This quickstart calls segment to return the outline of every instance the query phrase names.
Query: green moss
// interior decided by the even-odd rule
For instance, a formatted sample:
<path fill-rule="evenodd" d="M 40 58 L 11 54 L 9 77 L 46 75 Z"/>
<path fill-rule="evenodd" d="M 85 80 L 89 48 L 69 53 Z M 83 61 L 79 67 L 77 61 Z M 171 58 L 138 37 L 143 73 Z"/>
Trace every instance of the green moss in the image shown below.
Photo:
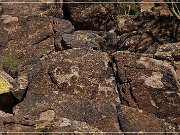
<path fill-rule="evenodd" d="M 170 51 L 166 52 L 161 52 L 157 51 L 155 54 L 155 57 L 172 57 L 173 52 Z"/>
<path fill-rule="evenodd" d="M 10 83 L 1 75 L 0 76 L 0 94 L 7 93 L 8 93 L 11 87 Z"/>
<path fill-rule="evenodd" d="M 65 58 L 64 61 L 67 62 L 72 63 L 74 61 L 71 59 Z"/>
<path fill-rule="evenodd" d="M 6 56 L 0 55 L 0 64 L 1 68 L 2 68 L 13 77 L 16 77 L 17 76 L 19 71 L 20 71 L 20 68 L 22 64 L 23 63 L 19 62 L 21 61 L 11 56 Z"/>
<path fill-rule="evenodd" d="M 43 122 L 45 123 L 35 124 L 35 129 L 43 129 L 49 127 L 51 123 L 49 122 Z"/>

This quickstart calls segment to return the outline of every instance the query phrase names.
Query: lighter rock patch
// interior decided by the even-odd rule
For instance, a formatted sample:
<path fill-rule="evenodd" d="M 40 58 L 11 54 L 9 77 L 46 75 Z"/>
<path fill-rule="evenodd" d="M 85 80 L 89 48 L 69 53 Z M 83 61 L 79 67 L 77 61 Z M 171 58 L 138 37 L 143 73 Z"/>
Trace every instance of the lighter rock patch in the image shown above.
<path fill-rule="evenodd" d="M 56 75 L 56 78 L 59 84 L 66 82 L 67 82 L 70 87 L 70 84 L 71 86 L 70 81 L 73 76 L 77 76 L 75 77 L 79 78 L 79 74 L 78 71 L 79 73 L 79 68 L 74 66 L 73 66 L 69 69 L 71 69 L 71 74 L 64 74 Z M 59 67 L 57 67 L 54 72 L 56 73 L 56 71 L 57 71 Z"/>
<path fill-rule="evenodd" d="M 140 79 L 144 79 L 146 81 L 144 83 L 148 86 L 149 86 L 153 88 L 163 88 L 164 86 L 164 85 L 161 81 L 161 80 L 163 77 L 163 75 L 159 72 L 152 72 L 152 76 L 150 77 L 141 76 Z"/>
<path fill-rule="evenodd" d="M 17 17 L 13 17 L 9 15 L 2 15 L 1 19 L 2 19 L 4 24 L 10 23 L 11 22 L 18 21 L 18 18 Z"/>
<path fill-rule="evenodd" d="M 104 87 L 100 85 L 102 84 L 99 84 L 98 91 L 100 92 L 104 92 L 106 97 L 108 97 L 108 92 L 113 92 L 114 91 L 112 87 Z"/>
<path fill-rule="evenodd" d="M 62 127 L 71 126 L 75 127 L 75 129 L 77 129 L 79 131 L 85 131 L 88 132 L 86 131 L 97 132 L 103 132 L 101 131 L 95 127 L 93 127 L 87 123 L 85 122 L 78 121 L 65 118 L 59 118 L 59 121 L 54 123 L 56 124 L 55 125 L 58 127 Z"/>
<path fill-rule="evenodd" d="M 40 120 L 51 121 L 53 121 L 55 116 L 55 112 L 52 110 L 48 110 L 46 111 L 41 113 L 40 116 Z"/>

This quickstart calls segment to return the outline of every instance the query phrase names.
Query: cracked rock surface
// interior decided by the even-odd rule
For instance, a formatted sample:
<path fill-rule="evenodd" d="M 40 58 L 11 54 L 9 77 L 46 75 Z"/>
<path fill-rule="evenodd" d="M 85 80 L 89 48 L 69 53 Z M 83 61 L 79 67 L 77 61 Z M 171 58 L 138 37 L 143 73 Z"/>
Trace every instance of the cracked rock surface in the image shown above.
<path fill-rule="evenodd" d="M 180 54 L 179 23 L 174 17 L 152 15 L 124 18 L 118 23 L 125 23 L 115 25 L 116 22 L 110 17 L 115 8 L 113 4 L 72 4 L 66 3 L 62 5 L 56 1 L 52 0 L 48 3 L 0 3 L 0 79 L 3 79 L 0 88 L 0 132 L 33 132 L 72 132 L 72 134 L 79 134 L 76 132 L 94 132 L 98 134 L 105 132 L 123 133 L 128 132 L 165 132 L 161 134 L 167 135 L 167 132 L 180 132 Z M 3 92 L 5 88 L 8 88 L 9 92 Z M 165 26 L 169 26 L 172 29 L 167 30 Z M 40 2 L 48 2 L 43 0 L 37 0 Z M 7 77 L 8 76 L 14 81 L 10 81 Z M 162 20 L 168 21 L 163 23 Z M 175 31 L 175 35 L 171 35 Z"/>

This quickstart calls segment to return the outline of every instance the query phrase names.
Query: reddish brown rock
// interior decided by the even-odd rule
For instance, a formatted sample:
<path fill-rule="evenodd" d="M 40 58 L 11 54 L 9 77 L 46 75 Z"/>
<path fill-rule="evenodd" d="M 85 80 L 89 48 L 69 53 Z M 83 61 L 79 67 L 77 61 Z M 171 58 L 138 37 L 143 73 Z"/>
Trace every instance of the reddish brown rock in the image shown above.
<path fill-rule="evenodd" d="M 53 37 L 52 38 L 53 30 L 53 19 L 48 17 L 47 18 L 39 17 L 27 17 L 29 18 L 18 20 L 17 22 L 13 22 L 9 24 L 4 24 L 3 28 L 1 29 L 5 29 L 7 31 L 9 38 L 11 38 L 4 47 L 2 51 L 3 56 L 4 55 L 11 56 L 21 59 L 23 61 L 27 62 L 38 59 L 53 51 L 54 50 Z"/>
<path fill-rule="evenodd" d="M 101 32 L 96 31 L 84 30 L 75 31 L 75 32 L 71 34 L 63 34 L 62 37 L 64 49 L 75 48 L 82 48 L 92 50 L 104 51 L 108 53 L 108 54 L 111 53 L 116 50 L 117 46 L 117 40 L 118 42 L 117 35 L 113 32 L 105 32 L 101 31 Z"/>
<path fill-rule="evenodd" d="M 163 121 L 160 119 L 159 119 L 152 114 L 147 113 L 142 111 L 135 108 L 132 108 L 127 106 L 121 105 L 120 108 L 122 112 L 121 113 L 119 116 L 119 118 L 120 124 L 124 132 L 164 132 L 163 125 Z"/>
<path fill-rule="evenodd" d="M 147 53 L 154 54 L 159 46 L 163 44 L 170 43 L 179 42 L 180 40 L 180 34 L 179 20 L 174 17 L 166 16 L 157 16 L 153 14 L 143 14 L 145 15 L 141 16 L 134 17 L 136 16 L 128 17 L 121 17 L 118 21 L 118 26 L 120 30 L 117 35 L 119 35 L 121 40 L 119 42 L 118 46 L 118 50 L 122 51 L 123 50 L 129 50 L 130 52 L 141 53 Z"/>
<path fill-rule="evenodd" d="M 114 21 L 112 20 L 110 16 L 111 16 L 114 8 L 115 8 L 113 4 L 103 4 L 87 3 L 79 4 L 69 3 L 64 6 L 67 7 L 67 12 L 69 12 L 69 15 L 71 19 L 74 26 L 78 29 L 83 30 L 81 29 L 100 30 L 106 30 L 108 31 L 112 29 L 115 25 Z M 75 2 L 78 0 L 72 0 Z M 94 0 L 90 0 L 92 1 Z"/>
<path fill-rule="evenodd" d="M 159 45 L 155 54 L 155 57 L 156 59 L 167 60 L 171 61 L 173 63 L 175 61 L 180 61 L 180 42 L 175 42 L 177 43 L 172 43 L 164 44 L 160 46 Z"/>
<path fill-rule="evenodd" d="M 10 22 L 7 20 L 12 19 L 19 19 L 17 18 L 24 16 L 22 17 L 33 16 L 45 16 L 43 17 L 49 16 L 53 16 L 61 18 L 63 17 L 63 12 L 61 8 L 61 5 L 59 4 L 52 3 L 55 0 L 47 0 L 49 1 L 39 0 L 26 1 L 24 0 L 15 0 L 10 2 L 15 2 L 13 3 L 9 3 L 6 1 L 5 1 L 6 3 L 2 3 L 2 17 L 6 17 L 7 18 L 6 22 Z M 52 2 L 50 3 L 46 3 L 48 2 Z M 34 3 L 35 2 L 37 3 Z"/>
<path fill-rule="evenodd" d="M 75 132 L 73 131 L 110 132 L 120 132 L 115 105 L 119 103 L 119 99 L 118 94 L 116 90 L 116 86 L 112 71 L 108 64 L 109 61 L 106 53 L 102 53 L 94 51 L 79 49 L 73 49 L 69 50 L 59 52 L 52 53 L 42 61 L 42 67 L 38 70 L 34 72 L 31 76 L 28 87 L 28 92 L 25 100 L 14 108 L 14 112 L 17 119 L 22 119 L 23 122 L 30 121 L 35 123 L 33 131 L 41 131 L 45 129 L 50 126 L 46 131 L 62 131 L 66 132 L 68 131 Z M 45 124 L 45 127 L 41 128 L 37 128 L 36 126 L 39 122 Z M 23 129 L 19 130 L 22 131 Z"/>
<path fill-rule="evenodd" d="M 60 51 L 66 49 L 67 49 L 62 40 L 62 35 L 65 34 L 69 34 L 73 32 L 74 31 L 74 27 L 70 21 L 68 20 L 56 18 L 53 19 L 54 23 L 53 25 L 54 35 L 55 36 L 54 41 L 55 51 Z"/>
<path fill-rule="evenodd" d="M 147 112 L 154 113 L 157 117 L 167 119 L 165 120 L 179 124 L 180 105 L 179 86 L 180 88 L 178 77 L 172 65 L 166 61 L 154 60 L 151 56 L 121 52 L 114 53 L 115 60 L 117 75 L 119 83 L 119 89 L 122 103 L 128 106 L 135 107 L 143 110 Z"/>

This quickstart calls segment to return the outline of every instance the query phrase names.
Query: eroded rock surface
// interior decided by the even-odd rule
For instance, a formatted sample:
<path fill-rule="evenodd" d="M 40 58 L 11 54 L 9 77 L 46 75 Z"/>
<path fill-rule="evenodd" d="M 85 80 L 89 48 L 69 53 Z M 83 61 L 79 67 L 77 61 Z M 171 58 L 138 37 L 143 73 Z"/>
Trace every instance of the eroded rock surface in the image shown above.
<path fill-rule="evenodd" d="M 137 17 L 131 16 L 133 17 L 121 17 L 118 21 L 119 35 L 121 39 L 119 42 L 118 46 L 119 50 L 129 50 L 130 52 L 143 53 L 147 53 L 154 54 L 159 46 L 163 44 L 178 42 L 180 41 L 180 34 L 179 20 L 173 17 L 162 16 L 158 16 L 151 14 L 146 14 L 148 15 L 144 15 Z"/>
<path fill-rule="evenodd" d="M 117 75 L 118 79 L 121 102 L 126 105 L 144 110 L 144 111 L 154 113 L 157 117 L 165 119 L 170 122 L 174 123 L 179 124 L 179 116 L 180 112 L 179 108 L 180 102 L 179 103 L 180 98 L 179 93 L 179 77 L 171 64 L 166 61 L 156 60 L 149 56 L 144 55 L 121 52 L 114 53 L 114 60 L 117 65 L 115 69 L 117 71 Z"/>
<path fill-rule="evenodd" d="M 106 53 L 102 53 L 94 51 L 79 49 L 70 50 L 54 53 L 50 55 L 42 61 L 42 69 L 41 69 L 30 78 L 29 86 L 27 95 L 25 100 L 21 103 L 15 107 L 14 111 L 17 118 L 21 118 L 22 116 L 26 116 L 30 119 L 34 121 L 41 121 L 50 122 L 50 124 L 58 124 L 58 126 L 53 127 L 48 131 L 89 131 L 120 132 L 115 106 L 119 103 L 119 99 L 118 94 L 116 88 L 115 79 L 112 70 L 108 64 L 109 61 Z M 38 131 L 36 127 L 32 131 Z"/>
<path fill-rule="evenodd" d="M 115 25 L 115 23 L 111 17 L 114 8 L 115 8 L 113 4 L 106 4 L 88 3 L 78 4 L 73 3 L 69 3 L 65 5 L 69 13 L 69 16 L 67 17 L 71 18 L 72 21 L 76 28 L 81 30 L 84 29 L 88 29 L 86 28 L 93 30 L 106 30 L 108 31 L 112 29 Z M 77 0 L 73 0 L 73 2 L 77 2 Z M 88 1 L 91 2 L 89 1 L 93 2 L 93 0 Z"/>
<path fill-rule="evenodd" d="M 113 18 L 117 9 L 117 4 L 96 4 L 52 3 L 60 1 L 50 0 L 37 0 L 45 3 L 27 3 L 36 1 L 30 0 L 26 3 L 0 3 L 0 63 L 1 71 L 9 76 L 12 80 L 2 81 L 1 85 L 4 89 L 3 83 L 12 84 L 12 91 L 6 94 L 0 93 L 0 132 L 73 132 L 69 134 L 79 134 L 76 132 L 94 132 L 99 135 L 103 132 L 113 133 L 132 132 L 180 132 L 180 84 L 179 41 L 179 22 L 172 17 L 164 16 L 148 15 L 144 14 L 137 17 L 128 17 Z M 26 2 L 23 0 L 17 2 Z"/>
<path fill-rule="evenodd" d="M 76 31 L 72 34 L 63 34 L 62 37 L 64 48 L 65 49 L 78 48 L 82 48 L 92 50 L 104 51 L 108 53 L 112 53 L 112 52 L 116 51 L 117 47 L 118 38 L 117 37 L 116 33 L 112 32 L 107 32 L 99 31 L 101 32 L 96 31 L 92 31 L 80 30 L 78 31 Z"/>

